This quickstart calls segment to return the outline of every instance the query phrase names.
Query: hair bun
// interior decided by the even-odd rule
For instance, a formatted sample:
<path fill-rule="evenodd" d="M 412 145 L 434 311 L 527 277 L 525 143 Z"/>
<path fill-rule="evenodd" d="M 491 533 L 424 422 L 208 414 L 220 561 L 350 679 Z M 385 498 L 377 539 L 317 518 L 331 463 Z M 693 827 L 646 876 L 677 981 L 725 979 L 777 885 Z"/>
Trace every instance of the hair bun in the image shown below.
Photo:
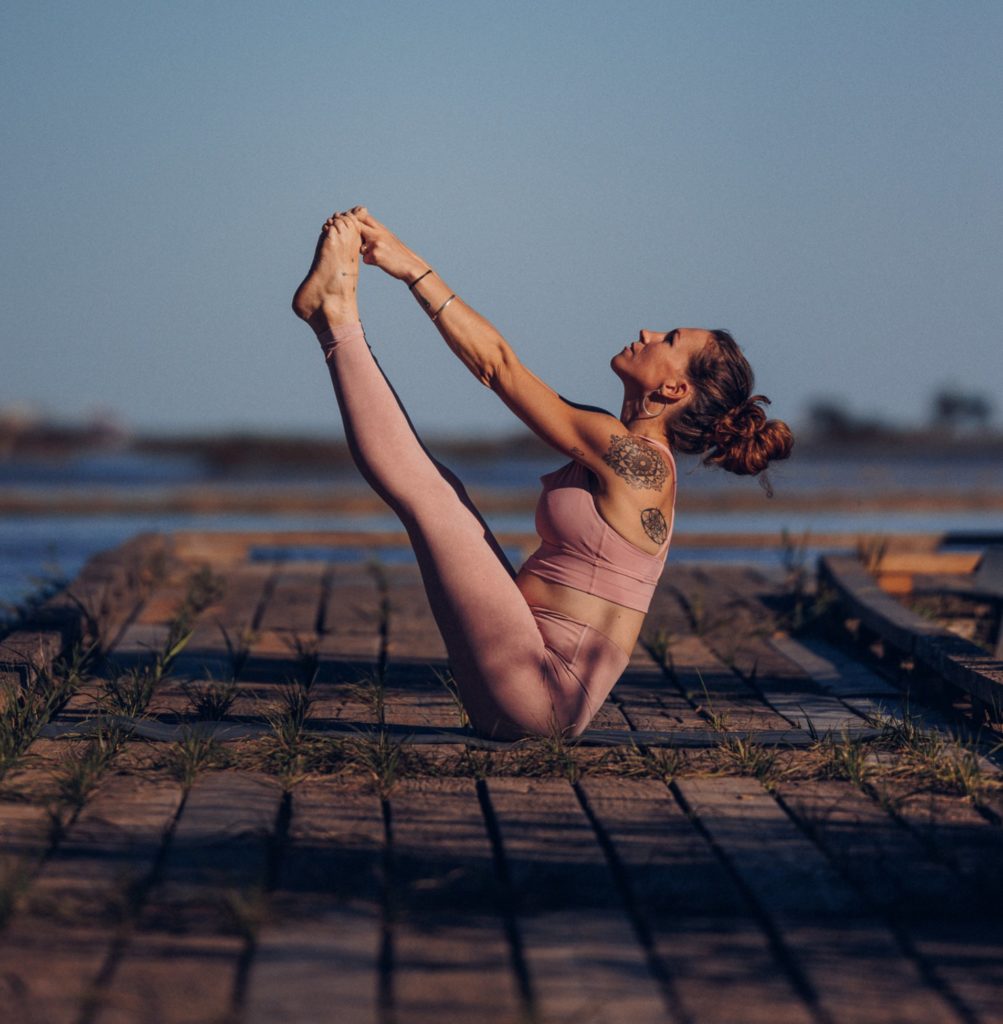
<path fill-rule="evenodd" d="M 771 461 L 787 458 L 793 446 L 793 436 L 784 421 L 768 419 L 763 406 L 771 403 L 764 395 L 753 395 L 718 419 L 713 432 L 714 449 L 707 460 L 718 464 L 728 471 L 743 475 L 753 475 L 763 472 Z"/>
<path fill-rule="evenodd" d="M 719 447 L 728 447 L 740 440 L 750 441 L 763 426 L 767 419 L 764 409 L 757 403 L 761 402 L 769 404 L 769 399 L 762 395 L 754 395 L 729 411 L 717 421 L 714 431 L 714 442 Z"/>

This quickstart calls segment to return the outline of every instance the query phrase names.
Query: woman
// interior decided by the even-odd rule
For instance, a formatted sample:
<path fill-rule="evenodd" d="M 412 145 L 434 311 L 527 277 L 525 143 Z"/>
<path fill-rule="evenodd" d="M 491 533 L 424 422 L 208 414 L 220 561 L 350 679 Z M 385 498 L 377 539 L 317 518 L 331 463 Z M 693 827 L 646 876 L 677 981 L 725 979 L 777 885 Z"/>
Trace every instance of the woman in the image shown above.
<path fill-rule="evenodd" d="M 293 309 L 317 334 L 329 367 L 351 451 L 362 474 L 401 519 L 410 537 L 463 704 L 475 729 L 484 736 L 507 739 L 557 733 L 574 738 L 586 728 L 627 665 L 665 559 L 672 530 L 677 475 L 671 450 L 708 454 L 704 460 L 738 473 L 754 474 L 789 454 L 793 439 L 785 423 L 766 419 L 759 396 L 751 396 L 753 372 L 727 333 L 685 327 L 666 332 L 644 331 L 610 361 L 625 390 L 620 416 L 569 403 L 526 369 L 497 330 L 453 293 L 433 269 L 360 206 L 329 218 L 321 232 L 311 270 L 294 296 Z M 459 359 L 533 431 L 573 461 L 546 478 L 536 517 L 543 543 L 516 574 L 457 479 L 428 455 L 370 352 L 359 322 L 356 294 L 360 250 L 365 261 L 405 283 Z"/>

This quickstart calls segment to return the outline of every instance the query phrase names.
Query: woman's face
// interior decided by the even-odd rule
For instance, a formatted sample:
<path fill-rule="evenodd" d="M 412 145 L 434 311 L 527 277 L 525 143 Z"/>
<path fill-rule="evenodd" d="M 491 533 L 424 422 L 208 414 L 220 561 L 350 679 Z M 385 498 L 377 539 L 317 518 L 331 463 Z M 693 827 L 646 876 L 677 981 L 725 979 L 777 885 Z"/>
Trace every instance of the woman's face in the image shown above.
<path fill-rule="evenodd" d="M 686 378 L 690 359 L 704 347 L 713 338 L 708 330 L 697 328 L 677 328 L 667 332 L 640 330 L 638 340 L 625 347 L 611 361 L 611 368 L 626 384 L 630 382 L 638 385 L 646 391 L 654 391 L 663 384 Z"/>

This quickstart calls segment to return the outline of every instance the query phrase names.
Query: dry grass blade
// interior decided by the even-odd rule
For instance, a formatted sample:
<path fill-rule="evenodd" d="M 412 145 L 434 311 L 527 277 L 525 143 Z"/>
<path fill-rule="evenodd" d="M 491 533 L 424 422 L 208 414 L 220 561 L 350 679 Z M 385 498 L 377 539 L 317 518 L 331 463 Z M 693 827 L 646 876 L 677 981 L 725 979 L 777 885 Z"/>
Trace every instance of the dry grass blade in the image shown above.
<path fill-rule="evenodd" d="M 58 659 L 51 669 L 35 669 L 23 684 L 6 686 L 0 695 L 0 776 L 6 773 L 17 761 L 39 734 L 42 729 L 88 677 L 87 671 L 94 648 L 77 645 L 66 659 Z"/>
<path fill-rule="evenodd" d="M 257 639 L 255 631 L 248 626 L 243 627 L 238 633 L 231 634 L 222 622 L 217 621 L 217 626 L 223 638 L 227 651 L 231 678 L 238 679 L 244 670 L 252 648 Z"/>
<path fill-rule="evenodd" d="M 221 681 L 207 680 L 200 684 L 187 683 L 182 686 L 182 690 L 187 698 L 192 714 L 203 721 L 221 721 L 226 717 L 238 694 L 238 687 L 235 681 Z"/>
<path fill-rule="evenodd" d="M 642 644 L 654 660 L 664 668 L 671 668 L 671 652 L 673 645 L 680 639 L 665 627 L 659 627 L 642 638 Z"/>
<path fill-rule="evenodd" d="M 444 670 L 433 668 L 433 673 L 437 679 L 450 696 L 456 708 L 460 728 L 470 728 L 470 720 L 460 696 L 458 687 L 452 674 L 448 669 Z"/>
<path fill-rule="evenodd" d="M 82 808 L 123 746 L 126 736 L 124 730 L 117 726 L 101 725 L 93 737 L 80 747 L 73 749 L 63 757 L 56 778 L 56 792 L 58 805 L 77 811 Z"/>
<path fill-rule="evenodd" d="M 149 666 L 138 666 L 125 669 L 116 668 L 113 675 L 103 683 L 100 703 L 113 711 L 128 717 L 137 718 L 144 715 L 153 695 L 157 680 L 155 674 Z"/>
<path fill-rule="evenodd" d="M 343 756 L 348 762 L 362 769 L 371 776 L 375 783 L 380 796 L 385 799 L 390 793 L 398 780 L 402 765 L 402 741 L 394 741 L 384 728 L 368 733 L 363 733 L 341 740 L 339 745 Z"/>
<path fill-rule="evenodd" d="M 316 636 L 303 636 L 297 633 L 285 641 L 287 645 L 294 655 L 296 666 L 296 679 L 304 688 L 309 689 L 316 680 L 320 662 L 319 649 L 320 638 Z"/>
<path fill-rule="evenodd" d="M 217 759 L 219 752 L 219 744 L 212 735 L 197 727 L 186 727 L 168 750 L 165 758 L 167 770 L 181 785 L 186 792 L 194 783 L 199 773 L 212 766 Z"/>
<path fill-rule="evenodd" d="M 378 671 L 363 676 L 355 683 L 347 687 L 347 693 L 351 699 L 369 708 L 377 724 L 381 726 L 386 725 L 386 707 L 385 686 L 382 676 Z"/>
<path fill-rule="evenodd" d="M 761 782 L 769 790 L 780 774 L 780 756 L 778 751 L 765 747 L 746 737 L 731 735 L 723 739 L 717 749 L 725 766 L 746 775 L 751 775 Z"/>

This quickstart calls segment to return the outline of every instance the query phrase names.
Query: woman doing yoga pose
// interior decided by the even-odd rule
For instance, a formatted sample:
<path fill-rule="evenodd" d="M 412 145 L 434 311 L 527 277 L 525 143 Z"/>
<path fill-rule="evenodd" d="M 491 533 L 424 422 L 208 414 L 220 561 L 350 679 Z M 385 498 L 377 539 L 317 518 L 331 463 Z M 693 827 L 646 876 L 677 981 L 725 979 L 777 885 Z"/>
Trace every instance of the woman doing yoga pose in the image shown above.
<path fill-rule="evenodd" d="M 352 454 L 362 474 L 400 518 L 411 540 L 435 619 L 442 634 L 460 696 L 474 728 L 484 736 L 507 739 L 557 733 L 574 737 L 585 729 L 628 664 L 665 559 L 672 531 L 677 476 L 672 450 L 706 454 L 703 461 L 740 474 L 756 474 L 791 451 L 792 437 L 784 422 L 767 419 L 747 361 L 727 332 L 682 327 L 667 332 L 645 330 L 610 361 L 625 390 L 620 416 L 567 402 L 525 367 L 500 332 L 453 293 L 435 271 L 362 207 L 332 216 L 323 227 L 310 272 L 295 294 L 292 309 L 314 329 L 327 361 Z M 541 438 L 572 460 L 546 477 L 536 516 L 541 545 L 516 574 L 458 480 L 424 450 L 395 394 L 373 358 L 359 322 L 356 294 L 360 251 L 365 261 L 405 283 L 463 364 Z"/>

